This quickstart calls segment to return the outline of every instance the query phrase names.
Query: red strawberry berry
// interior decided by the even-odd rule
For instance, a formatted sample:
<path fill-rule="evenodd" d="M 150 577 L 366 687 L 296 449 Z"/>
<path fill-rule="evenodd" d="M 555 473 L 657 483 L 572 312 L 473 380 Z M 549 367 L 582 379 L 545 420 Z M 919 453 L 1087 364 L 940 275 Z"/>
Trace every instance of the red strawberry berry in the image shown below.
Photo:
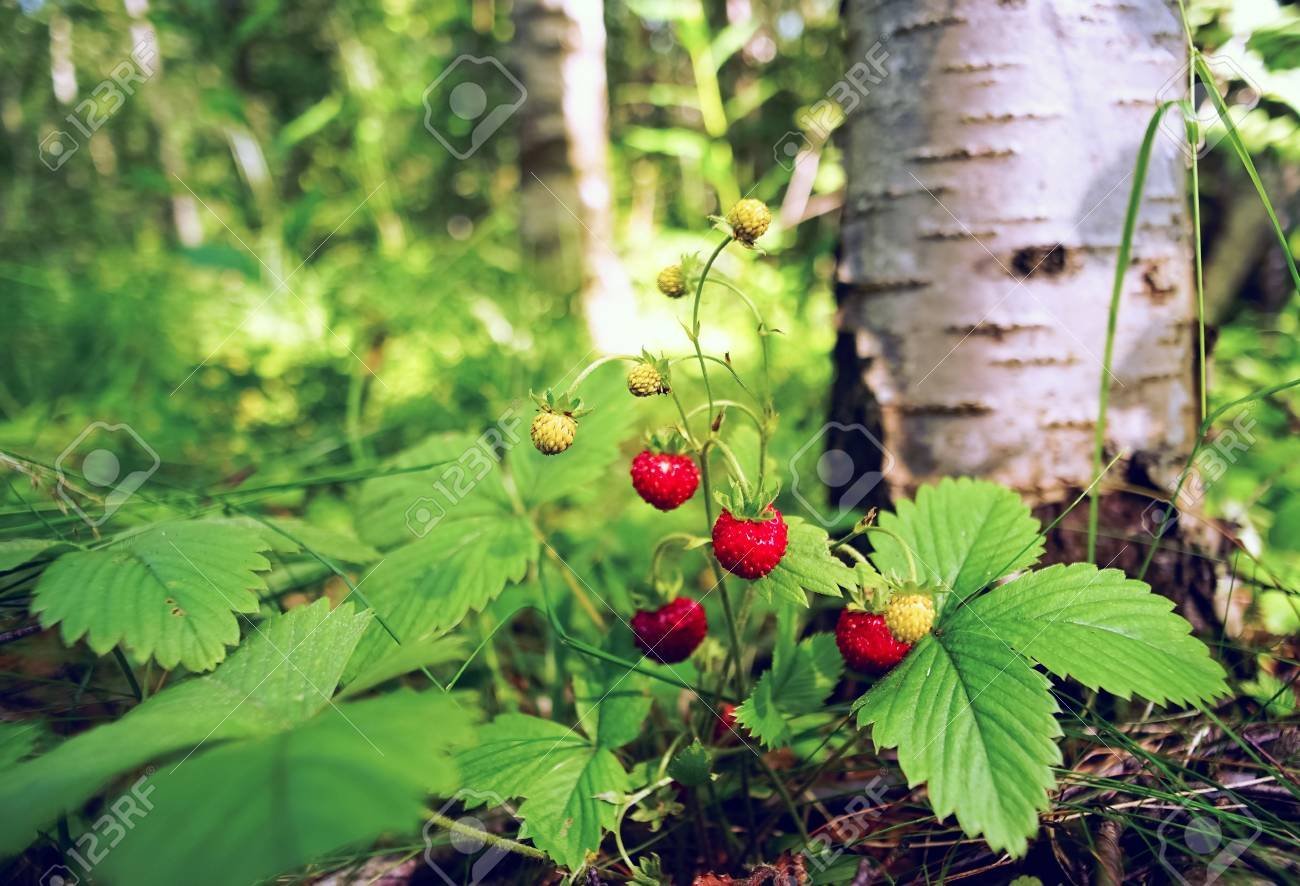
<path fill-rule="evenodd" d="M 699 486 L 700 474 L 695 462 L 691 457 L 681 454 L 657 453 L 645 449 L 634 458 L 630 471 L 633 485 L 642 499 L 662 511 L 669 511 L 678 507 L 693 496 Z"/>
<path fill-rule="evenodd" d="M 712 530 L 712 538 L 715 556 L 727 571 L 752 581 L 767 575 L 778 565 L 787 548 L 788 530 L 779 510 L 770 504 L 766 512 L 772 515 L 764 520 L 735 519 L 729 511 L 724 509 L 716 520 Z"/>
<path fill-rule="evenodd" d="M 696 600 L 680 596 L 654 611 L 639 610 L 632 619 L 630 624 L 638 646 L 649 656 L 662 663 L 669 664 L 683 661 L 691 655 L 703 640 L 707 632 L 707 620 L 704 608 Z"/>
<path fill-rule="evenodd" d="M 840 613 L 835 632 L 836 643 L 846 664 L 852 669 L 872 674 L 880 675 L 890 670 L 902 660 L 911 649 L 910 645 L 895 638 L 890 632 L 882 615 L 844 608 Z"/>
<path fill-rule="evenodd" d="M 736 705 L 728 702 L 723 702 L 718 707 L 714 715 L 713 742 L 718 742 L 735 738 L 736 719 L 735 715 Z"/>

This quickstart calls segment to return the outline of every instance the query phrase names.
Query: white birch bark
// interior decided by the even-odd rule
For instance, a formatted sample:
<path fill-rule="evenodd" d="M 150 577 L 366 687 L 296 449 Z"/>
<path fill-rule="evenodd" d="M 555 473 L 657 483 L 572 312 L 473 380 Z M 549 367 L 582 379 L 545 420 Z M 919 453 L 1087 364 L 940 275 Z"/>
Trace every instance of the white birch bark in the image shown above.
<path fill-rule="evenodd" d="M 1184 37 L 1172 5 L 1160 0 L 1093 3 L 1080 0 L 849 0 L 850 65 L 879 41 L 888 55 L 884 81 L 871 87 L 844 124 L 848 173 L 838 285 L 842 339 L 841 393 L 857 388 L 861 416 L 894 458 L 885 478 L 894 497 L 943 475 L 975 475 L 1012 486 L 1032 502 L 1052 502 L 1092 481 L 1091 459 L 1112 277 L 1138 148 L 1163 86 L 1185 69 Z M 1156 482 L 1169 485 L 1191 448 L 1199 407 L 1194 371 L 1195 317 L 1183 152 L 1163 133 L 1157 137 L 1119 314 L 1106 447 L 1125 453 Z"/>

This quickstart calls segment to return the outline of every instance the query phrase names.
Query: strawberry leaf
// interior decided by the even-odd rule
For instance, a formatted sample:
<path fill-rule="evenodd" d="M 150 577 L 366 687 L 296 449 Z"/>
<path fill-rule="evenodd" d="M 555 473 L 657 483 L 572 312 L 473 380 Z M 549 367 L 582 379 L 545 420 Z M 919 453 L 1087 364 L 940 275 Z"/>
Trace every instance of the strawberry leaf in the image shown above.
<path fill-rule="evenodd" d="M 778 645 L 771 668 L 761 676 L 752 693 L 735 711 L 736 721 L 743 725 L 768 749 L 784 746 L 791 738 L 790 718 L 819 711 L 842 675 L 844 665 L 832 634 L 822 633 L 806 638 L 793 648 L 783 648 Z"/>
<path fill-rule="evenodd" d="M 767 575 L 753 583 L 754 589 L 770 602 L 786 601 L 808 606 L 806 591 L 836 597 L 842 597 L 841 588 L 855 587 L 854 571 L 830 552 L 828 536 L 823 529 L 799 518 L 787 517 L 788 533 L 788 547 L 777 567 Z"/>
<path fill-rule="evenodd" d="M 70 645 L 85 636 L 91 649 L 102 656 L 120 643 L 140 662 L 152 656 L 163 668 L 185 667 L 196 672 L 210 669 L 226 657 L 226 647 L 239 642 L 240 628 L 235 613 L 256 612 L 259 598 L 250 590 L 265 588 L 257 573 L 271 566 L 261 552 L 270 547 L 260 534 L 242 525 L 224 521 L 180 521 L 161 523 L 95 550 L 81 550 L 64 554 L 45 570 L 37 585 L 32 606 L 45 628 L 59 623 L 64 641 Z"/>
<path fill-rule="evenodd" d="M 441 522 L 418 541 L 389 553 L 359 586 L 374 609 L 403 644 L 428 641 L 460 623 L 470 611 L 480 611 L 502 593 L 508 583 L 520 581 L 538 554 L 538 543 L 526 518 L 502 514 Z M 377 619 L 361 642 L 348 670 L 348 678 L 375 666 L 388 655 L 400 655 L 399 646 Z"/>
<path fill-rule="evenodd" d="M 597 795 L 625 794 L 630 786 L 628 776 L 611 750 L 556 722 L 520 714 L 503 714 L 479 731 L 479 744 L 456 755 L 465 787 L 490 796 L 482 801 L 500 803 L 515 797 L 525 798 L 517 810 L 533 842 L 559 864 L 577 872 L 588 854 L 600 845 L 604 832 L 615 825 L 617 807 Z"/>
<path fill-rule="evenodd" d="M 940 820 L 955 812 L 958 823 L 969 837 L 982 835 L 991 847 L 1020 857 L 1027 850 L 1027 838 L 1037 830 L 1037 813 L 1048 807 L 1048 791 L 1056 784 L 1051 768 L 1062 761 L 1055 740 L 1061 733 L 1047 679 L 1001 642 L 978 631 L 979 622 L 968 607 L 957 612 L 942 633 L 925 636 L 901 663 L 854 704 L 859 727 L 873 726 L 873 740 L 878 748 L 897 747 L 899 763 L 911 787 L 926 783 L 932 809 Z"/>
<path fill-rule="evenodd" d="M 883 574 L 911 579 L 910 554 L 921 584 L 936 584 L 955 593 L 956 600 L 965 599 L 999 578 L 1036 562 L 1044 549 L 1038 522 L 1015 492 L 991 482 L 946 478 L 936 485 L 920 487 L 914 501 L 900 501 L 895 512 L 880 515 L 879 528 L 868 533 L 873 546 L 872 561 Z"/>
<path fill-rule="evenodd" d="M 12 813 L 0 818 L 0 857 L 19 851 L 60 815 L 73 812 L 114 776 L 172 753 L 243 737 L 267 734 L 294 727 L 329 705 L 343 667 L 371 617 L 345 603 L 332 610 L 324 599 L 266 621 L 212 674 L 180 682 L 145 701 L 121 719 L 77 735 L 43 755 L 0 773 L 0 805 Z"/>
<path fill-rule="evenodd" d="M 424 815 L 424 797 L 431 791 L 448 795 L 458 787 L 450 748 L 469 743 L 470 716 L 446 695 L 403 690 L 377 698 L 329 708 L 297 728 L 274 735 L 213 747 L 151 779 L 150 812 L 132 826 L 104 861 L 104 879 L 119 883 L 193 883 L 202 886 L 235 886 L 262 881 L 347 847 L 365 845 L 384 833 L 415 833 Z"/>
<path fill-rule="evenodd" d="M 1055 565 L 1021 577 L 984 595 L 966 607 L 973 618 L 963 619 L 964 629 L 999 639 L 1062 678 L 1069 676 L 1094 689 L 1102 689 L 1127 699 L 1135 693 L 1158 703 L 1204 701 L 1228 692 L 1222 667 L 1210 657 L 1207 646 L 1191 635 L 1189 623 L 1174 613 L 1171 600 L 1152 592 L 1148 584 L 1127 578 L 1120 570 L 1099 570 L 1091 564 Z"/>

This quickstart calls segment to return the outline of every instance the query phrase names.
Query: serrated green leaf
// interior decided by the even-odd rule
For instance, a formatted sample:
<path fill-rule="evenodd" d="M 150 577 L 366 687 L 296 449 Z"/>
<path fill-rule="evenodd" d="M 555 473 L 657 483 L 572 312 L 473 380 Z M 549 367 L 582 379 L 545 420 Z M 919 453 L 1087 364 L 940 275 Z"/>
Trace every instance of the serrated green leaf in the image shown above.
<path fill-rule="evenodd" d="M 41 539 L 19 538 L 0 541 L 0 572 L 14 569 L 42 558 L 46 555 L 73 549 L 77 546 L 55 539 Z"/>
<path fill-rule="evenodd" d="M 477 436 L 461 433 L 435 435 L 390 459 L 385 465 L 388 475 L 375 477 L 361 484 L 355 503 L 356 525 L 361 541 L 384 550 L 413 541 L 445 523 L 487 514 L 510 511 L 509 499 L 502 484 L 500 465 L 493 454 L 493 445 L 503 432 L 513 434 L 517 443 L 520 430 L 513 425 Z M 526 446 L 526 427 L 522 432 Z"/>
<path fill-rule="evenodd" d="M 899 501 L 895 512 L 880 515 L 879 528 L 868 533 L 874 549 L 870 559 L 883 574 L 910 579 L 909 551 L 914 559 L 919 581 L 954 591 L 955 600 L 946 601 L 948 606 L 984 588 L 993 581 L 1036 562 L 1044 550 L 1039 523 L 1031 514 L 1029 509 L 1013 491 L 993 483 L 965 478 L 946 478 L 938 484 L 920 487 L 914 501 Z"/>
<path fill-rule="evenodd" d="M 911 787 L 926 783 L 931 806 L 939 820 L 953 813 L 968 836 L 983 836 L 991 847 L 1020 857 L 1027 850 L 1027 838 L 1037 831 L 1037 813 L 1048 807 L 1048 791 L 1056 784 L 1050 768 L 1062 761 L 1055 739 L 1062 733 L 1053 715 L 1057 708 L 1046 678 L 1004 644 L 967 628 L 979 623 L 966 608 L 957 612 L 942 634 L 925 636 L 902 662 L 854 705 L 860 727 L 873 726 L 873 740 L 878 748 L 897 747 L 900 765 Z"/>
<path fill-rule="evenodd" d="M 583 398 L 599 405 L 592 412 L 577 419 L 578 429 L 573 446 L 558 456 L 544 456 L 527 442 L 512 449 L 507 456 L 507 463 L 521 498 L 529 509 L 569 496 L 581 502 L 601 493 L 601 486 L 593 481 L 603 476 L 620 456 L 620 446 L 631 434 L 637 411 L 621 404 L 619 400 L 630 400 L 631 396 L 611 372 L 593 392 L 585 393 Z"/>
<path fill-rule="evenodd" d="M 628 744 L 643 733 L 652 702 L 647 690 L 645 677 L 627 668 L 604 662 L 598 664 L 583 660 L 574 676 L 575 707 L 581 724 L 594 738 L 597 745 L 612 749 Z"/>
<path fill-rule="evenodd" d="M 332 612 L 324 599 L 267 621 L 212 674 L 179 683 L 146 700 L 121 719 L 76 736 L 43 755 L 0 774 L 0 805 L 12 812 L 0 818 L 0 858 L 22 849 L 58 815 L 75 811 L 113 776 L 171 753 L 236 738 L 277 732 L 301 723 L 328 705 L 344 666 L 371 617 L 345 602 Z"/>
<path fill-rule="evenodd" d="M 289 537 L 281 536 L 292 543 L 290 553 L 306 551 L 337 562 L 356 564 L 369 564 L 381 558 L 381 554 L 374 547 L 344 533 L 320 527 L 302 520 L 289 518 L 265 518 L 274 526 L 282 530 Z"/>
<path fill-rule="evenodd" d="M 790 718 L 821 710 L 827 697 L 834 689 L 843 673 L 844 664 L 832 634 L 822 633 L 806 638 L 790 651 L 783 651 L 779 645 L 771 668 L 761 676 L 752 693 L 735 711 L 736 720 L 745 727 L 768 749 L 784 746 L 791 740 Z"/>
<path fill-rule="evenodd" d="M 64 554 L 44 571 L 37 585 L 32 605 L 44 628 L 59 624 L 64 641 L 70 645 L 85 635 L 91 649 L 102 655 L 121 643 L 140 661 L 152 657 L 165 669 L 180 664 L 193 671 L 208 670 L 226 657 L 226 647 L 239 642 L 239 623 L 234 613 L 257 612 L 258 598 L 251 590 L 265 587 L 258 573 L 271 566 L 262 553 L 268 546 L 258 534 L 242 526 L 222 521 L 184 521 L 158 524 L 103 548 Z"/>
<path fill-rule="evenodd" d="M 199 886 L 243 886 L 298 867 L 344 847 L 363 846 L 386 832 L 416 832 L 423 816 L 423 798 L 431 791 L 446 795 L 458 786 L 449 748 L 468 743 L 471 730 L 468 714 L 445 695 L 404 691 L 329 709 L 298 728 L 267 737 L 230 744 L 200 753 L 175 769 L 153 779 L 152 808 L 130 830 L 104 861 L 105 878 L 116 883 L 190 883 Z"/>
<path fill-rule="evenodd" d="M 676 753 L 668 764 L 667 771 L 669 776 L 687 787 L 697 787 L 710 782 L 712 773 L 712 754 L 696 738 L 692 743 Z"/>
<path fill-rule="evenodd" d="M 596 797 L 611 792 L 624 795 L 629 789 L 629 779 L 612 751 L 594 744 L 578 732 L 561 724 L 521 714 L 503 714 L 480 731 L 479 744 L 456 755 L 465 787 L 497 796 L 502 801 L 522 796 L 524 800 L 517 811 L 534 843 L 558 863 L 576 871 L 583 863 L 587 853 L 599 847 L 604 832 L 614 826 L 617 806 Z"/>
<path fill-rule="evenodd" d="M 799 518 L 787 517 L 788 533 L 788 547 L 777 567 L 767 575 L 753 583 L 754 589 L 770 602 L 787 601 L 803 606 L 809 605 L 805 591 L 836 597 L 842 597 L 841 589 L 855 587 L 854 571 L 830 552 L 828 536 L 823 529 Z"/>
<path fill-rule="evenodd" d="M 1121 570 L 1099 570 L 1091 564 L 1055 565 L 1020 577 L 969 603 L 972 618 L 963 620 L 966 629 L 1003 641 L 1060 677 L 1072 677 L 1092 689 L 1102 689 L 1128 699 L 1135 693 L 1158 703 L 1203 701 L 1228 692 L 1222 667 L 1210 657 L 1206 645 L 1191 635 L 1188 622 L 1173 612 L 1173 601 L 1152 592 L 1148 584 L 1127 578 Z"/>
<path fill-rule="evenodd" d="M 539 547 L 528 520 L 517 515 L 495 514 L 440 523 L 419 541 L 389 553 L 369 575 L 362 588 L 371 605 L 403 643 L 419 643 L 453 628 L 471 611 L 480 611 L 500 595 L 508 583 L 521 581 L 529 564 L 537 558 Z M 347 671 L 349 680 L 397 649 L 392 637 L 377 621 L 362 641 Z"/>

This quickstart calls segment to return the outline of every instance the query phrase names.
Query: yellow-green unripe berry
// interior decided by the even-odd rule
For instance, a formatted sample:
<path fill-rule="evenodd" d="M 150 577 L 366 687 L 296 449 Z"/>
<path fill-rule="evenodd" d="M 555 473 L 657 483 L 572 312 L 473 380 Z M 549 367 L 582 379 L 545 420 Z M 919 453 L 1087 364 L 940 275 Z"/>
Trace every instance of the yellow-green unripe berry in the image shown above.
<path fill-rule="evenodd" d="M 670 393 L 670 389 L 659 370 L 649 363 L 642 362 L 635 365 L 629 372 L 627 376 L 627 385 L 629 392 L 638 397 L 645 397 Z"/>
<path fill-rule="evenodd" d="M 909 644 L 914 644 L 931 631 L 935 617 L 935 610 L 932 598 L 926 594 L 898 594 L 891 598 L 886 606 L 884 613 L 885 622 L 891 633 L 896 639 Z"/>
<path fill-rule="evenodd" d="M 671 298 L 679 298 L 685 295 L 687 291 L 685 276 L 680 265 L 670 265 L 661 270 L 657 278 L 657 285 L 660 291 Z"/>
<path fill-rule="evenodd" d="M 530 435 L 535 447 L 544 454 L 551 455 L 560 453 L 571 447 L 576 435 L 577 421 L 569 415 L 546 411 L 542 411 L 533 419 L 530 430 Z"/>
<path fill-rule="evenodd" d="M 735 238 L 744 244 L 750 246 L 768 229 L 772 218 L 770 210 L 763 202 L 752 198 L 747 198 L 739 201 L 728 214 L 727 221 L 733 231 Z"/>

